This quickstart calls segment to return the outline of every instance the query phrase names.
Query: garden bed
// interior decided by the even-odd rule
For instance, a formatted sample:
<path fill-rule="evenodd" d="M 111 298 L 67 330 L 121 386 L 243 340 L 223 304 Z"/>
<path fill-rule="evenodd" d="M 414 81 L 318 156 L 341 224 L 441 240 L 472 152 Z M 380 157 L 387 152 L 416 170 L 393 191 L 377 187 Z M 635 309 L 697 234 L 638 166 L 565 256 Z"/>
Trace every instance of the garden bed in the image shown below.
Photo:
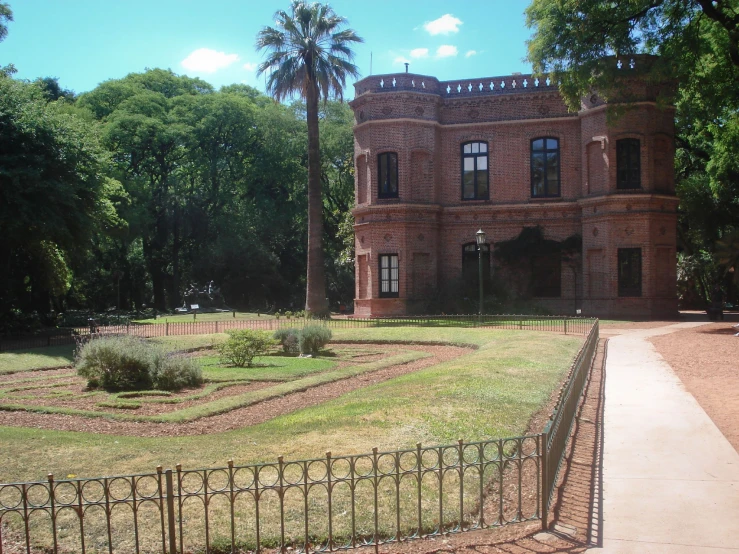
<path fill-rule="evenodd" d="M 269 374 L 270 367 L 236 368 L 231 369 L 242 374 L 244 381 L 228 381 L 220 383 L 206 383 L 200 387 L 161 395 L 124 396 L 87 389 L 85 380 L 67 369 L 47 371 L 31 371 L 0 378 L 0 425 L 31 427 L 150 437 L 194 435 L 225 431 L 261 423 L 278 416 L 321 403 L 362 387 L 377 383 L 452 359 L 469 352 L 470 348 L 454 346 L 393 344 L 346 344 L 336 343 L 331 346 L 339 355 L 339 359 L 325 370 L 310 374 L 313 381 L 322 374 L 329 374 L 325 382 L 299 384 L 297 390 L 253 402 L 249 405 L 179 423 L 146 421 L 147 416 L 177 413 L 189 408 L 205 407 L 218 400 L 230 398 L 235 399 L 253 391 L 269 389 L 279 384 L 300 383 L 301 379 L 283 379 L 272 381 L 263 377 Z M 211 352 L 203 351 L 191 355 L 206 358 Z M 357 369 L 345 377 L 340 370 Z M 414 353 L 398 359 L 398 355 Z M 250 381 L 250 374 L 258 378 Z M 361 371 L 363 364 L 368 371 Z M 389 365 L 381 363 L 390 360 Z"/>

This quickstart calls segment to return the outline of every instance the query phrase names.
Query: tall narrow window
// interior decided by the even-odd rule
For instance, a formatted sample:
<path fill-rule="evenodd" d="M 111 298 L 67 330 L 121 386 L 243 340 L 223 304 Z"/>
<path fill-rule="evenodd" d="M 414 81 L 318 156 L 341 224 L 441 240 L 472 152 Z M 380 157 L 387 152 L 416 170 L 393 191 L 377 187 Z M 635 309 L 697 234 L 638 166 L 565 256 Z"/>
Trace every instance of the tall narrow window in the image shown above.
<path fill-rule="evenodd" d="M 640 161 L 640 143 L 639 139 L 622 139 L 617 141 L 617 189 L 636 189 L 641 188 Z"/>
<path fill-rule="evenodd" d="M 380 284 L 379 297 L 399 297 L 399 266 L 397 254 L 385 254 L 379 256 L 380 274 Z"/>
<path fill-rule="evenodd" d="M 560 196 L 560 155 L 558 139 L 547 137 L 542 138 L 536 138 L 531 141 L 531 197 L 556 197 Z"/>
<path fill-rule="evenodd" d="M 488 175 L 488 145 L 484 142 L 470 142 L 462 145 L 462 200 L 476 200 L 489 198 Z"/>
<path fill-rule="evenodd" d="M 560 252 L 556 252 L 540 256 L 537 256 L 532 259 L 532 289 L 534 297 L 561 297 L 561 256 Z"/>
<path fill-rule="evenodd" d="M 464 294 L 473 295 L 479 290 L 479 270 L 478 247 L 476 243 L 463 244 L 462 259 L 462 275 L 464 286 Z M 488 282 L 490 278 L 490 248 L 489 244 L 482 244 L 483 283 Z"/>
<path fill-rule="evenodd" d="M 637 297 L 642 295 L 642 276 L 641 265 L 642 257 L 641 248 L 624 248 L 618 250 L 618 288 L 619 296 L 624 297 Z"/>
<path fill-rule="evenodd" d="M 386 152 L 378 155 L 378 173 L 379 179 L 378 196 L 381 198 L 393 198 L 398 197 L 398 172 L 397 153 L 393 152 Z"/>

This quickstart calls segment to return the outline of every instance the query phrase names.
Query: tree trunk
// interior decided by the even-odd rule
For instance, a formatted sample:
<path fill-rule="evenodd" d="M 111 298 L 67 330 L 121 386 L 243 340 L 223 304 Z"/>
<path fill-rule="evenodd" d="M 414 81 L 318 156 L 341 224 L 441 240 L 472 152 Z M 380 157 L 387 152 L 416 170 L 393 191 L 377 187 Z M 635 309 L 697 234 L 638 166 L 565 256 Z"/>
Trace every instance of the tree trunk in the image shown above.
<path fill-rule="evenodd" d="M 329 309 L 326 294 L 324 259 L 322 244 L 323 225 L 322 216 L 322 197 L 321 190 L 318 109 L 318 89 L 316 83 L 310 83 L 306 97 L 306 108 L 308 132 L 308 241 L 306 302 L 305 309 L 308 317 L 323 317 L 329 315 Z"/>

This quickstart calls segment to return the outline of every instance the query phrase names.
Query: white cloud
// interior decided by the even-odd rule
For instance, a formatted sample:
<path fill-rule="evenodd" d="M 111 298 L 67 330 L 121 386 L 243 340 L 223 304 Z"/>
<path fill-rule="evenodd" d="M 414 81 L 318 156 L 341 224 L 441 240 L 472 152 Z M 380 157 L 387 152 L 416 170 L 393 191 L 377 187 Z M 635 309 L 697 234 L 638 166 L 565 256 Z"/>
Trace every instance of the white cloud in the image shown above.
<path fill-rule="evenodd" d="M 459 31 L 459 26 L 463 24 L 461 20 L 449 14 L 446 14 L 441 17 L 433 21 L 427 22 L 424 25 L 425 30 L 432 35 L 437 35 L 441 34 L 446 35 L 451 33 L 455 33 Z"/>
<path fill-rule="evenodd" d="M 248 71 L 255 71 L 257 67 L 257 65 L 256 63 L 248 62 L 243 65 L 244 66 L 242 67 Z"/>
<path fill-rule="evenodd" d="M 410 60 L 408 59 L 403 56 L 399 56 L 394 59 L 394 64 L 399 64 L 410 63 Z"/>
<path fill-rule="evenodd" d="M 184 68 L 191 71 L 206 73 L 212 73 L 229 66 L 240 59 L 237 54 L 228 54 L 210 49 L 206 48 L 200 48 L 189 54 L 181 63 Z"/>
<path fill-rule="evenodd" d="M 457 47 L 452 45 L 442 45 L 437 49 L 436 54 L 436 58 L 441 58 L 452 57 L 457 56 L 458 52 Z"/>
<path fill-rule="evenodd" d="M 429 53 L 429 52 L 428 48 L 417 48 L 410 51 L 410 56 L 413 58 L 424 58 L 428 57 Z"/>
<path fill-rule="evenodd" d="M 470 50 L 466 52 L 465 57 L 468 58 L 478 54 L 479 53 L 475 50 Z"/>

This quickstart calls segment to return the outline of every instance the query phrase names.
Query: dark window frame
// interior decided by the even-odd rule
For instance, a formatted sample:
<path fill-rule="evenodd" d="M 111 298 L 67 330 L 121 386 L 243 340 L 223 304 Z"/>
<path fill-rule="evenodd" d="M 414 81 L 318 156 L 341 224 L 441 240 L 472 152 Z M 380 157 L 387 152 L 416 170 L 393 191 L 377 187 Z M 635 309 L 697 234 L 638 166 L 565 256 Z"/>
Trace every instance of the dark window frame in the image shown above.
<path fill-rule="evenodd" d="M 384 254 L 380 254 L 378 258 L 378 263 L 379 273 L 378 284 L 379 288 L 378 292 L 380 298 L 395 298 L 399 297 L 399 275 L 400 271 L 399 264 L 399 255 L 396 253 L 388 253 Z M 387 267 L 388 275 L 387 279 L 383 278 L 383 259 L 387 257 L 388 263 Z M 395 259 L 397 272 L 395 280 L 392 277 L 392 259 Z M 388 285 L 388 291 L 383 291 L 383 285 L 386 281 Z M 392 285 L 395 281 L 397 291 L 392 291 Z"/>
<path fill-rule="evenodd" d="M 562 298 L 562 256 L 560 252 L 554 252 L 546 255 L 533 257 L 531 261 L 532 291 L 532 295 L 537 298 Z M 543 266 L 547 269 L 555 269 L 550 273 L 546 273 L 542 270 Z M 542 277 L 548 280 L 544 281 L 538 277 Z"/>
<path fill-rule="evenodd" d="M 398 171 L 398 152 L 388 151 L 379 153 L 377 157 L 378 169 L 378 198 L 398 198 L 399 194 Z M 383 165 L 383 161 L 385 165 L 385 174 L 394 179 L 394 189 L 389 192 L 385 191 L 383 181 L 382 183 Z M 395 161 L 395 169 L 393 176 L 389 170 L 391 156 Z"/>
<path fill-rule="evenodd" d="M 619 248 L 617 254 L 618 297 L 641 297 L 643 280 L 642 277 L 642 250 L 639 246 L 638 248 Z"/>
<path fill-rule="evenodd" d="M 557 198 L 561 196 L 561 165 L 560 142 L 559 137 L 543 136 L 530 139 L 530 174 L 531 198 Z M 535 192 L 534 169 L 534 157 L 543 153 L 544 161 L 543 169 L 544 187 L 544 194 L 538 194 Z M 556 153 L 557 157 L 557 194 L 549 193 L 548 164 L 547 154 Z M 544 148 L 535 150 L 534 143 L 539 140 L 544 140 Z M 548 148 L 548 141 L 556 141 L 556 148 L 552 149 Z"/>
<path fill-rule="evenodd" d="M 470 242 L 462 245 L 462 280 L 465 287 L 471 287 L 474 280 L 475 291 L 479 289 L 479 262 L 478 258 L 479 254 L 477 242 Z M 490 244 L 486 243 L 482 245 L 483 249 L 483 283 L 489 282 L 491 277 L 491 251 Z"/>
<path fill-rule="evenodd" d="M 490 151 L 488 143 L 485 141 L 474 140 L 465 142 L 460 145 L 461 167 L 461 198 L 463 201 L 468 200 L 489 200 L 490 196 Z M 473 176 L 473 190 L 474 192 L 472 197 L 465 197 L 465 159 L 475 159 L 475 169 L 472 170 Z M 487 163 L 485 169 L 485 195 L 479 194 L 478 177 L 477 159 L 483 157 L 487 158 Z M 472 151 L 472 145 L 478 145 L 478 152 L 465 153 L 465 147 L 469 145 Z M 479 145 L 484 145 L 485 151 L 480 151 Z"/>
<path fill-rule="evenodd" d="M 616 140 L 617 190 L 630 190 L 641 189 L 641 140 L 637 138 L 626 138 Z"/>

